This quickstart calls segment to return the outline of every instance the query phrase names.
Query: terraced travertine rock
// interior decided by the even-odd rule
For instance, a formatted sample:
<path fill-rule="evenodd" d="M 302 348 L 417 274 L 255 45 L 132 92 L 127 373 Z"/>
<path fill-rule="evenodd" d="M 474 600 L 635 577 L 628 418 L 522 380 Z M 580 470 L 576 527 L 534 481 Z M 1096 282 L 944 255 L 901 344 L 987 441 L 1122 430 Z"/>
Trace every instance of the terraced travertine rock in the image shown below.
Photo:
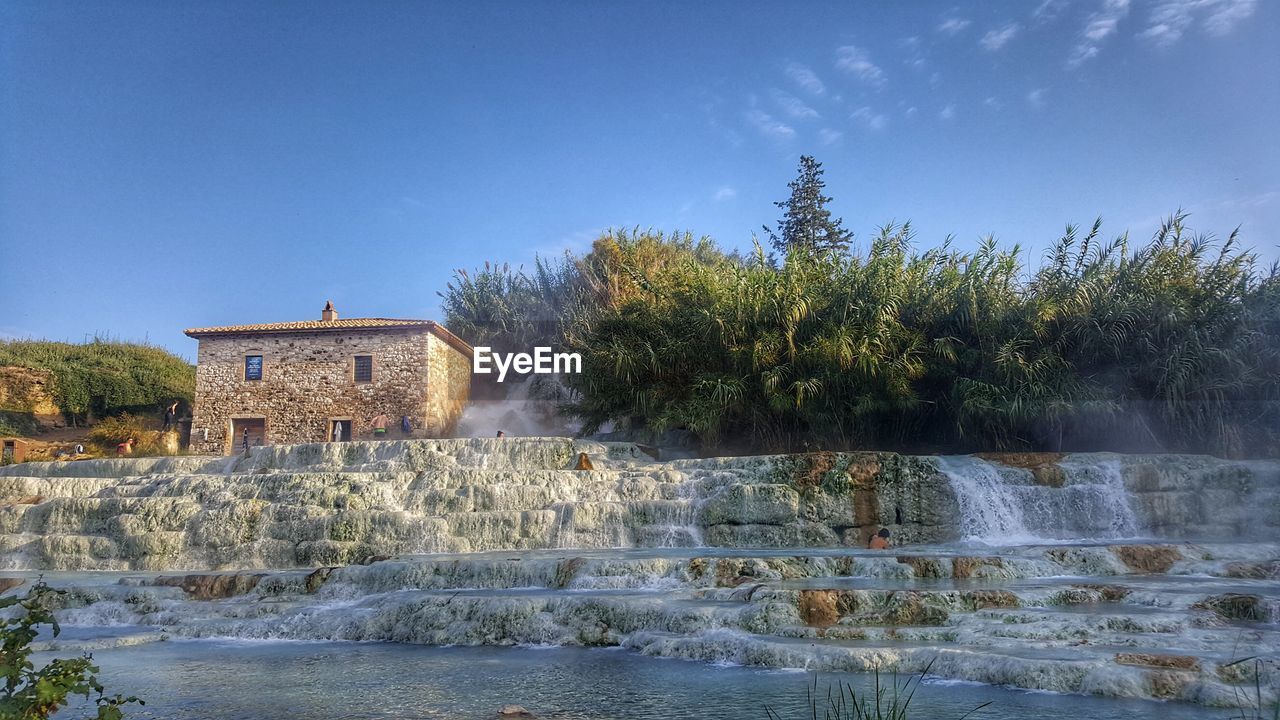
<path fill-rule="evenodd" d="M 482 439 L 323 444 L 257 448 L 247 457 L 187 457 L 24 464 L 0 468 L 0 564 L 20 571 L 0 575 L 0 589 L 42 574 L 67 593 L 59 615 L 64 624 L 146 628 L 139 643 L 172 636 L 363 640 L 431 644 L 563 644 L 620 646 L 652 655 L 810 670 L 923 670 L 954 678 L 1036 689 L 1236 706 L 1257 686 L 1270 703 L 1280 684 L 1280 462 L 1231 462 L 1197 456 L 1037 455 L 934 458 L 880 453 L 827 453 L 654 462 L 635 445 L 554 439 Z M 898 547 L 888 553 L 863 550 L 868 535 L 888 526 Z M 1195 537 L 1215 537 L 1211 545 L 1180 542 Z"/>
<path fill-rule="evenodd" d="M 804 550 L 654 549 L 575 551 L 513 551 L 402 558 L 334 568 L 196 575 L 137 573 L 50 574 L 49 581 L 66 590 L 58 616 L 67 625 L 139 627 L 173 636 L 378 641 L 421 644 L 618 646 L 657 656 L 818 671 L 867 670 L 918 672 L 932 662 L 932 673 L 945 677 L 1034 689 L 1234 706 L 1252 696 L 1256 679 L 1265 703 L 1280 693 L 1280 628 L 1275 623 L 1280 581 L 1231 577 L 1237 563 L 1280 557 L 1280 544 L 1169 545 L 1181 558 L 1159 572 L 1133 570 L 1123 559 L 1129 548 L 1108 545 L 1005 548 L 978 555 L 954 546 L 904 549 L 891 553 L 849 549 Z"/>
<path fill-rule="evenodd" d="M 1229 534 L 1234 537 L 1264 537 L 1280 532 L 1280 462 L 1229 462 L 1196 456 L 1066 455 L 986 459 L 914 457 L 887 453 L 837 453 L 704 459 L 656 463 L 632 444 L 549 439 L 477 439 L 342 443 L 257 448 L 247 457 L 185 457 L 26 464 L 0 468 L 0 564 L 11 568 L 192 570 L 309 567 L 350 564 L 372 556 L 510 549 L 686 546 L 769 547 L 863 546 L 873 531 L 889 526 L 898 545 L 970 538 L 999 542 L 1151 535 L 1174 538 Z M 575 470 L 582 452 L 590 459 L 591 470 Z"/>

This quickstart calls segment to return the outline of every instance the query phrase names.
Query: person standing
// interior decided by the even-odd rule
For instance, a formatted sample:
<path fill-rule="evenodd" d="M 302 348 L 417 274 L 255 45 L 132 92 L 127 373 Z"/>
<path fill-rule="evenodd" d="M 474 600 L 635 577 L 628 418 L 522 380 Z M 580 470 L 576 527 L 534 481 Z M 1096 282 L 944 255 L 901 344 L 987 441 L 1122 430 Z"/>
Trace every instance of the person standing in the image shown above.
<path fill-rule="evenodd" d="M 372 420 L 373 431 L 375 439 L 384 439 L 386 435 L 387 427 L 389 423 L 389 419 L 385 413 L 381 413 Z"/>
<path fill-rule="evenodd" d="M 412 424 L 409 416 L 405 415 L 402 415 L 400 426 L 402 434 L 407 438 L 412 432 Z"/>
<path fill-rule="evenodd" d="M 176 411 L 180 402 L 176 401 L 166 408 L 162 432 L 167 432 L 176 428 Z"/>
<path fill-rule="evenodd" d="M 242 440 L 241 442 L 243 451 L 245 456 L 248 457 L 249 453 L 249 429 L 245 427 L 242 433 Z"/>

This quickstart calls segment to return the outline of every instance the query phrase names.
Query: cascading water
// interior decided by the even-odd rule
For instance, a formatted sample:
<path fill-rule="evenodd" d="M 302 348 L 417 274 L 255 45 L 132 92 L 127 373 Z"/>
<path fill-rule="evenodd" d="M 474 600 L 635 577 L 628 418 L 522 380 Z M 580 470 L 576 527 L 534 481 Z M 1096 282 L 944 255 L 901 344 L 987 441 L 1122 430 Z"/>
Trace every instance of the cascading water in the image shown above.
<path fill-rule="evenodd" d="M 1028 470 L 991 463 L 975 457 L 938 457 L 939 469 L 945 474 L 956 496 L 961 515 L 959 525 L 961 539 L 995 545 L 1028 544 L 1065 540 L 1132 538 L 1139 534 L 1137 521 L 1123 477 L 1119 461 L 1111 458 L 1095 459 L 1085 456 L 1058 464 L 1064 476 L 1059 487 L 1039 484 Z"/>
<path fill-rule="evenodd" d="M 1044 539 L 1029 532 L 1023 517 L 1023 504 L 1013 497 L 1010 486 L 1005 483 L 996 467 L 977 458 L 965 457 L 938 457 L 938 468 L 946 475 L 955 493 L 960 511 L 960 532 L 962 539 L 997 544 L 1035 543 Z"/>
<path fill-rule="evenodd" d="M 1079 495 L 1079 511 L 1097 513 L 1089 516 L 1102 524 L 1102 529 L 1106 538 L 1131 538 L 1140 534 L 1139 524 L 1131 502 L 1131 497 L 1125 486 L 1120 461 L 1113 458 L 1106 458 L 1094 461 L 1077 459 L 1058 463 L 1067 476 L 1067 485 L 1061 490 Z"/>

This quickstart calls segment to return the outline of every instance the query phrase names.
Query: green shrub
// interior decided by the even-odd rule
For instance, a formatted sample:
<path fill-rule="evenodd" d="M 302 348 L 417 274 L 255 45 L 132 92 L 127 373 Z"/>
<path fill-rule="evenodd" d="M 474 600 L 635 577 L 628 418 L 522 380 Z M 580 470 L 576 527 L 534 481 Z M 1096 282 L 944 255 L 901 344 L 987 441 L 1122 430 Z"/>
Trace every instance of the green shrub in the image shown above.
<path fill-rule="evenodd" d="M 55 402 L 71 422 L 84 422 L 90 417 L 104 417 L 125 412 L 157 412 L 175 400 L 189 407 L 194 395 L 194 368 L 191 364 L 159 347 L 144 344 L 117 342 L 95 337 L 91 342 L 81 344 L 36 340 L 0 341 L 0 364 L 47 370 L 53 375 L 51 393 Z"/>
<path fill-rule="evenodd" d="M 87 441 L 101 453 L 108 455 L 114 453 L 118 445 L 132 438 L 134 442 L 132 454 L 140 456 L 152 456 L 169 454 L 162 441 L 163 433 L 150 427 L 152 423 L 143 417 L 125 413 L 120 415 L 105 418 L 95 424 L 87 435 Z"/>
<path fill-rule="evenodd" d="M 1169 218 L 1148 243 L 1101 242 L 1099 223 L 1085 233 L 1070 227 L 1036 267 L 1017 246 L 1003 247 L 990 238 L 970 253 L 944 245 L 918 253 L 909 226 L 886 226 L 863 254 L 794 252 L 784 258 L 730 256 L 677 236 L 608 234 L 588 254 L 564 264 L 551 288 L 578 290 L 540 293 L 539 317 L 571 319 L 542 325 L 513 311 L 539 282 L 517 277 L 510 283 L 453 284 L 445 294 L 449 320 L 477 336 L 525 349 L 531 340 L 581 353 L 584 373 L 561 378 L 571 391 L 565 406 L 589 433 L 609 424 L 658 434 L 673 428 L 692 431 L 708 449 L 868 449 L 932 452 L 1039 449 L 1057 451 L 1192 451 L 1228 456 L 1270 456 L 1280 452 L 1280 272 L 1259 267 L 1234 235 L 1222 242 L 1189 231 L 1181 214 Z"/>
<path fill-rule="evenodd" d="M 40 424 L 31 413 L 8 411 L 0 410 L 0 437 L 27 437 L 37 434 L 40 430 Z"/>

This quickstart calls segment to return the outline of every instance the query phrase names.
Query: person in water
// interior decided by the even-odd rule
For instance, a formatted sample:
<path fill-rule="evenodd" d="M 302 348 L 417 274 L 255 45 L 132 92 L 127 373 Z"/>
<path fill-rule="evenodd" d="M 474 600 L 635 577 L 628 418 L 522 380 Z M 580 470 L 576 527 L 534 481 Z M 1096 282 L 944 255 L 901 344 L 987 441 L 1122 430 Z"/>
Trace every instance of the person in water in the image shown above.
<path fill-rule="evenodd" d="M 873 549 L 880 550 L 889 549 L 890 545 L 889 541 L 890 531 L 886 528 L 881 528 L 876 535 L 872 537 L 868 545 L 869 549 Z"/>
<path fill-rule="evenodd" d="M 496 434 L 497 439 L 498 438 L 504 438 L 506 433 L 502 430 L 498 430 Z"/>

